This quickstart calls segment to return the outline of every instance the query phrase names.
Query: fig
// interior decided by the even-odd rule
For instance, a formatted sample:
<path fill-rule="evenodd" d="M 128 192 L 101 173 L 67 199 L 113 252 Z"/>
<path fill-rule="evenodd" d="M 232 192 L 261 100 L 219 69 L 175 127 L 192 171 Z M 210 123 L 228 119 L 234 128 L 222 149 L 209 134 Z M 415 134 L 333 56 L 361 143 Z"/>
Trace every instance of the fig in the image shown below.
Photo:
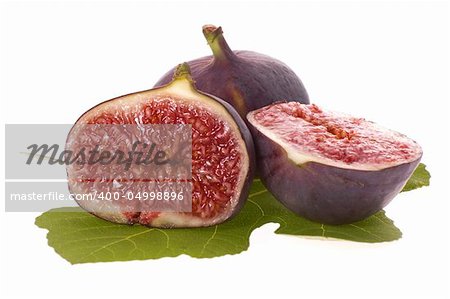
<path fill-rule="evenodd" d="M 267 189 L 286 207 L 301 216 L 317 222 L 336 225 L 355 222 L 372 215 L 387 205 L 401 190 L 419 163 L 422 155 L 422 149 L 416 142 L 401 134 L 364 119 L 337 112 L 321 109 L 316 104 L 307 105 L 295 102 L 273 104 L 249 113 L 247 117 L 254 140 L 258 164 L 258 172 Z"/>
<path fill-rule="evenodd" d="M 203 33 L 214 55 L 199 58 L 188 62 L 191 68 L 193 77 L 199 90 L 218 96 L 232 105 L 244 120 L 248 112 L 268 105 L 276 101 L 298 101 L 302 103 L 309 103 L 308 94 L 298 76 L 284 63 L 271 57 L 253 51 L 232 51 L 224 39 L 222 28 L 211 25 L 204 25 Z M 170 81 L 173 75 L 174 69 L 170 69 L 155 85 L 156 87 L 166 84 Z"/>
<path fill-rule="evenodd" d="M 84 113 L 76 122 L 69 134 L 66 149 L 79 149 L 83 146 L 96 145 L 105 140 L 111 147 L 136 139 L 143 140 L 158 139 L 161 144 L 165 142 L 162 137 L 148 132 L 145 125 L 168 124 L 190 125 L 189 136 L 193 147 L 184 153 L 192 164 L 187 168 L 181 168 L 175 163 L 164 164 L 166 173 L 171 173 L 173 178 L 187 178 L 192 201 L 190 211 L 161 211 L 149 210 L 147 205 L 143 205 L 143 200 L 130 200 L 129 195 L 131 191 L 133 196 L 147 194 L 157 188 L 172 188 L 163 181 L 145 180 L 144 174 L 162 170 L 153 165 L 133 163 L 127 172 L 121 172 L 116 164 L 88 163 L 81 164 L 73 163 L 67 166 L 69 189 L 73 195 L 96 195 L 93 200 L 77 200 L 78 204 L 87 211 L 99 217 L 116 223 L 139 224 L 154 227 L 199 227 L 215 225 L 228 219 L 238 212 L 247 198 L 254 173 L 254 149 L 250 132 L 242 119 L 232 106 L 217 97 L 198 91 L 193 82 L 188 65 L 185 63 L 178 66 L 170 83 L 161 87 L 122 96 L 103 102 Z M 100 129 L 94 132 L 90 129 L 84 128 L 92 125 L 107 126 L 105 137 Z M 106 201 L 97 194 L 119 194 L 115 200 Z M 126 133 L 121 129 L 127 125 L 132 125 L 135 131 Z M 174 151 L 183 152 L 186 148 L 180 145 L 172 145 Z M 181 169 L 189 169 L 189 176 L 183 176 Z M 175 131 L 171 136 L 176 139 L 181 137 Z"/>

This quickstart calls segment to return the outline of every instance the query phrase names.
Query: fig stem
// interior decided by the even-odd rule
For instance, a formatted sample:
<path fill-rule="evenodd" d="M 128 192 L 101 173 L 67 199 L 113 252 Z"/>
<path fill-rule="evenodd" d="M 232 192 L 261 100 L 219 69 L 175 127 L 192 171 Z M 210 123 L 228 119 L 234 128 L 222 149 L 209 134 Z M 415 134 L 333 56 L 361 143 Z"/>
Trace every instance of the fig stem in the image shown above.
<path fill-rule="evenodd" d="M 228 45 L 224 37 L 223 36 L 223 32 L 221 27 L 217 27 L 213 25 L 208 24 L 203 26 L 203 33 L 207 41 L 207 42 L 211 49 L 216 60 L 227 60 L 231 59 L 236 56 Z"/>
<path fill-rule="evenodd" d="M 184 62 L 185 63 L 182 63 L 177 66 L 173 76 L 173 81 L 180 80 L 185 80 L 192 84 L 194 84 L 194 81 L 191 75 L 190 67 L 189 67 L 188 63 Z"/>

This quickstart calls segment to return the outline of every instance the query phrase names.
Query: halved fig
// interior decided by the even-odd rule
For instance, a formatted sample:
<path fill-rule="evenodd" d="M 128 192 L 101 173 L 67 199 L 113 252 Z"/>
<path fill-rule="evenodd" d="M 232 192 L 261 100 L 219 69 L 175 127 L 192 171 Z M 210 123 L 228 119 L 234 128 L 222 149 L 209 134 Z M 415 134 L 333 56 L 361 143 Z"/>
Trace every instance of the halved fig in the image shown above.
<path fill-rule="evenodd" d="M 80 206 L 98 217 L 114 222 L 131 224 L 136 223 L 154 227 L 197 227 L 214 225 L 223 222 L 237 213 L 247 198 L 254 168 L 254 151 L 251 135 L 243 121 L 233 107 L 220 99 L 197 90 L 191 78 L 188 64 L 180 64 L 177 69 L 172 82 L 162 87 L 130 94 L 109 100 L 94 107 L 80 117 L 69 134 L 66 149 L 77 151 L 84 147 L 97 147 L 121 150 L 128 147 L 138 139 L 143 146 L 144 141 L 162 146 L 168 143 L 163 137 L 169 137 L 171 144 L 167 150 L 170 155 L 176 152 L 191 162 L 188 168 L 180 159 L 157 168 L 154 164 L 146 164 L 132 163 L 125 172 L 118 163 L 73 163 L 67 166 L 69 189 L 73 195 L 96 195 L 95 200 L 76 200 Z M 156 210 L 150 203 L 164 200 L 155 196 L 157 190 L 164 191 L 174 194 L 175 188 L 181 188 L 185 195 L 192 196 L 191 211 Z M 147 125 L 167 124 L 190 125 L 188 138 L 183 140 L 182 131 L 167 132 L 157 126 Z M 192 138 L 192 148 L 185 141 Z M 109 201 L 105 199 L 105 195 L 110 196 Z M 127 124 L 133 128 L 128 131 Z"/>
<path fill-rule="evenodd" d="M 361 118 L 322 109 L 315 105 L 306 105 L 294 102 L 274 104 L 249 113 L 247 117 L 254 139 L 260 176 L 264 184 L 273 195 L 287 207 L 299 215 L 321 223 L 332 224 L 344 224 L 364 219 L 382 209 L 399 193 L 417 166 L 422 156 L 421 147 L 414 141 L 403 135 Z"/>
<path fill-rule="evenodd" d="M 228 45 L 223 35 L 222 28 L 211 25 L 203 25 L 203 33 L 212 51 L 213 55 L 202 57 L 188 62 L 198 89 L 217 96 L 231 104 L 238 112 L 244 120 L 248 112 L 265 106 L 281 100 L 309 103 L 309 97 L 303 84 L 295 72 L 284 63 L 274 58 L 256 52 L 243 50 L 233 51 Z M 166 73 L 155 85 L 155 87 L 167 84 L 172 78 L 175 68 Z"/>

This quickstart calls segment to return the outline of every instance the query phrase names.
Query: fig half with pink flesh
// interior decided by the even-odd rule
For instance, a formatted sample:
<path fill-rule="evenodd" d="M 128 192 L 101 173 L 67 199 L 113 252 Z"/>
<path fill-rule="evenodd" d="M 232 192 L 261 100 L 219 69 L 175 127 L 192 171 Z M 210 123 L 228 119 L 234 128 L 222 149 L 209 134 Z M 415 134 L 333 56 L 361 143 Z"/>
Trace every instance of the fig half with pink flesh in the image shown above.
<path fill-rule="evenodd" d="M 151 192 L 155 182 L 139 181 L 141 174 L 151 170 L 141 165 L 131 165 L 126 177 L 118 178 L 117 165 L 86 164 L 81 166 L 74 163 L 67 167 L 69 187 L 72 194 L 81 194 L 118 193 L 122 196 L 116 200 L 77 201 L 80 206 L 98 217 L 117 223 L 137 223 L 154 227 L 198 227 L 215 225 L 228 219 L 238 212 L 247 198 L 253 177 L 254 161 L 254 151 L 251 135 L 244 122 L 232 106 L 220 99 L 197 90 L 191 77 L 188 64 L 180 64 L 176 70 L 172 81 L 162 87 L 126 95 L 102 103 L 92 108 L 81 116 L 69 134 L 67 148 L 77 149 L 82 145 L 94 144 L 103 140 L 110 140 L 114 137 L 114 143 L 125 142 L 127 136 L 120 136 L 121 125 L 134 125 L 137 129 L 131 139 L 145 139 L 147 132 L 143 129 L 145 125 L 168 124 L 183 124 L 190 125 L 192 130 L 192 152 L 188 153 L 192 163 L 191 167 L 192 175 L 189 181 L 191 183 L 192 207 L 190 212 L 164 211 L 146 211 L 138 200 L 130 201 L 129 192 L 138 193 Z M 78 129 L 83 125 L 119 125 L 112 134 L 100 138 L 96 134 L 89 134 L 89 130 Z M 175 169 L 168 169 L 173 173 Z"/>
<path fill-rule="evenodd" d="M 213 55 L 202 57 L 188 62 L 191 68 L 193 78 L 198 89 L 217 96 L 231 104 L 244 120 L 248 112 L 265 106 L 281 100 L 309 103 L 309 97 L 303 84 L 295 72 L 284 63 L 274 58 L 256 52 L 240 50 L 234 51 L 229 47 L 223 35 L 222 28 L 211 25 L 204 25 L 203 33 L 212 51 Z M 175 68 L 166 73 L 155 85 L 155 87 L 166 84 L 171 81 Z"/>
<path fill-rule="evenodd" d="M 295 102 L 274 104 L 249 113 L 247 117 L 254 139 L 260 176 L 264 184 L 273 195 L 288 208 L 299 215 L 318 222 L 329 224 L 343 224 L 358 221 L 372 215 L 383 208 L 400 192 L 419 163 L 422 155 L 421 147 L 414 141 L 404 135 L 363 119 L 319 108 L 315 105 L 307 105 Z"/>

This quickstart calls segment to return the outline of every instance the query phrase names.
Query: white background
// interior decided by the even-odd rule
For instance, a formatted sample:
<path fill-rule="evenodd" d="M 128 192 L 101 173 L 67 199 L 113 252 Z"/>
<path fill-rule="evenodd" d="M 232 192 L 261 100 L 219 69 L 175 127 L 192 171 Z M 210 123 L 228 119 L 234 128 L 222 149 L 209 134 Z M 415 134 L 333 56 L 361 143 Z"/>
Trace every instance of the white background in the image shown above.
<path fill-rule="evenodd" d="M 157 260 L 71 265 L 46 245 L 46 231 L 33 225 L 37 213 L 1 213 L 1 294 L 10 297 L 106 297 L 188 298 L 246 296 L 281 298 L 293 297 L 350 298 L 449 298 L 449 292 L 449 132 L 449 6 L 443 2 L 341 2 L 213 3 L 209 1 L 193 3 L 98 2 L 94 3 L 30 3 L 10 2 L 1 4 L 1 86 L 1 123 L 72 123 L 86 110 L 103 100 L 131 92 L 150 88 L 166 70 L 179 62 L 210 54 L 200 28 L 207 23 L 222 25 L 231 48 L 254 50 L 276 57 L 291 66 L 302 79 L 309 92 L 312 101 L 326 107 L 362 116 L 408 135 L 418 141 L 424 148 L 423 160 L 432 174 L 432 186 L 400 195 L 386 208 L 387 214 L 403 232 L 402 240 L 380 244 L 362 244 L 342 241 L 316 240 L 272 234 L 278 225 L 268 224 L 252 233 L 250 250 L 238 255 L 209 259 L 195 259 L 185 256 Z M 4 128 L 2 124 L 0 140 L 4 140 Z"/>

